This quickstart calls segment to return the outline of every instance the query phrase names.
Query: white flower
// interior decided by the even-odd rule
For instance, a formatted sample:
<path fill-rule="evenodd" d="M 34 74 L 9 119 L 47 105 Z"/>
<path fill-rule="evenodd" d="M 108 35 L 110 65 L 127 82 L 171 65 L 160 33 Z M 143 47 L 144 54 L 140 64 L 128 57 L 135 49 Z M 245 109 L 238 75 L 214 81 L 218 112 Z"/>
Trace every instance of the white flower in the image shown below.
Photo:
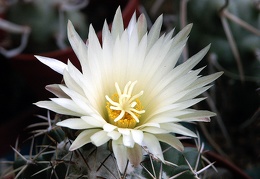
<path fill-rule="evenodd" d="M 219 77 L 222 73 L 217 73 L 203 77 L 199 75 L 203 68 L 192 70 L 201 60 L 208 51 L 208 46 L 182 64 L 175 66 L 184 47 L 192 25 L 187 26 L 172 39 L 173 31 L 165 35 L 159 36 L 162 23 L 162 15 L 157 19 L 151 30 L 147 33 L 146 19 L 143 14 L 136 21 L 136 14 L 133 15 L 128 27 L 124 29 L 121 12 L 118 8 L 110 31 L 106 21 L 102 32 L 102 44 L 101 46 L 92 25 L 90 26 L 88 40 L 86 45 L 81 39 L 70 22 L 68 24 L 68 37 L 72 47 L 80 62 L 82 71 L 77 70 L 70 61 L 66 64 L 51 58 L 35 56 L 42 62 L 54 70 L 63 75 L 65 84 L 56 84 L 45 87 L 57 96 L 49 101 L 41 101 L 36 103 L 37 106 L 51 110 L 57 113 L 71 116 L 72 117 L 57 123 L 57 125 L 82 131 L 71 145 L 70 150 L 75 150 L 86 144 L 91 142 L 98 147 L 112 140 L 112 147 L 120 172 L 124 170 L 128 159 L 133 166 L 138 166 L 142 159 L 142 146 L 164 163 L 164 159 L 159 141 L 166 143 L 179 150 L 183 151 L 183 144 L 172 134 L 179 134 L 192 137 L 197 137 L 193 132 L 179 124 L 179 122 L 206 121 L 215 114 L 211 112 L 191 109 L 189 108 L 205 98 L 194 98 L 210 88 L 210 83 Z"/>

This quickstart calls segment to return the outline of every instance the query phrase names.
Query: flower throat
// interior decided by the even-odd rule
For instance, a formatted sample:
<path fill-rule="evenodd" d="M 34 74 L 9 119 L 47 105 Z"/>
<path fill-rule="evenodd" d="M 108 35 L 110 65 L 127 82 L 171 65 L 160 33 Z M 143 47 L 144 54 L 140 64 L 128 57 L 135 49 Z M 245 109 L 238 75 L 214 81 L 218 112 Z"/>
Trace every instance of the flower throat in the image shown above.
<path fill-rule="evenodd" d="M 145 113 L 145 109 L 144 111 L 140 101 L 139 98 L 143 93 L 143 91 L 142 91 L 135 95 L 132 95 L 133 89 L 137 81 L 133 82 L 130 81 L 125 85 L 123 93 L 121 91 L 117 82 L 115 85 L 117 93 L 114 94 L 110 97 L 106 95 L 105 98 L 107 99 L 107 103 L 106 108 L 108 112 L 109 122 L 110 123 L 117 126 L 117 127 L 124 128 L 134 128 L 139 121 L 141 114 Z"/>

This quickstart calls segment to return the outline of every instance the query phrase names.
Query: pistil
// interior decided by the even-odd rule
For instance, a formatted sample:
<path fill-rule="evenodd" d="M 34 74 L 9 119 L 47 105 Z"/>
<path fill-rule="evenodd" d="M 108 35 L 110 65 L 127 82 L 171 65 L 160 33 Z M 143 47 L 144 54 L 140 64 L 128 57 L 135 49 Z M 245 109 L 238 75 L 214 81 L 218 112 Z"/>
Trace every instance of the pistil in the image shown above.
<path fill-rule="evenodd" d="M 117 127 L 133 128 L 139 121 L 141 114 L 145 113 L 145 109 L 144 111 L 139 98 L 141 95 L 142 97 L 143 91 L 139 92 L 138 94 L 132 95 L 133 90 L 137 82 L 137 81 L 133 82 L 129 81 L 125 86 L 123 92 L 123 94 L 117 82 L 115 85 L 117 93 L 113 95 L 112 95 L 111 99 L 110 97 L 106 95 L 105 98 L 106 98 L 108 102 L 106 107 L 108 111 L 109 118 L 112 123 L 113 124 L 119 126 Z"/>

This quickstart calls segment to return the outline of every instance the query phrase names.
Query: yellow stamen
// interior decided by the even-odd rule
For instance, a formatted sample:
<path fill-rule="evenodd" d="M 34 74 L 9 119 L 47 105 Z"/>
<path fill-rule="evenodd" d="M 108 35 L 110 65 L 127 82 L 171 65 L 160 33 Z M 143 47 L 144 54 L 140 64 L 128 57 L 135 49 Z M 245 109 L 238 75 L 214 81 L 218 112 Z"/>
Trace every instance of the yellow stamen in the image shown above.
<path fill-rule="evenodd" d="M 133 82 L 133 84 L 130 80 L 125 86 L 123 92 L 123 94 L 121 91 L 117 82 L 115 85 L 117 93 L 113 95 L 112 96 L 111 98 L 106 95 L 105 97 L 108 101 L 106 106 L 108 113 L 109 119 L 111 124 L 115 125 L 122 128 L 134 128 L 137 122 L 138 124 L 140 116 L 140 114 L 146 113 L 142 106 L 140 100 L 138 99 L 143 93 L 143 91 L 137 94 L 132 96 L 133 89 L 137 81 Z"/>

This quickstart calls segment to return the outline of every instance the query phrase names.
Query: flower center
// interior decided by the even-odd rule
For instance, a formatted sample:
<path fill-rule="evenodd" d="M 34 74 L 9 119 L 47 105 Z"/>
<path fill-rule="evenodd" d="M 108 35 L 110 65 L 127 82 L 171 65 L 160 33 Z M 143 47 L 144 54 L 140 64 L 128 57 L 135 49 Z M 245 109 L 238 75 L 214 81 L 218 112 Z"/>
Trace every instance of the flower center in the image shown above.
<path fill-rule="evenodd" d="M 137 122 L 138 124 L 139 120 L 139 119 L 142 113 L 145 113 L 145 109 L 144 111 L 140 101 L 138 98 L 143 94 L 143 91 L 142 91 L 135 95 L 131 95 L 134 87 L 137 82 L 138 81 L 132 82 L 130 81 L 125 85 L 123 93 L 121 91 L 118 85 L 118 83 L 115 83 L 115 88 L 116 86 L 117 93 L 111 96 L 111 98 L 106 95 L 105 98 L 107 99 L 107 103 L 106 107 L 108 112 L 109 120 L 110 123 L 117 126 L 121 128 L 134 128 Z"/>

